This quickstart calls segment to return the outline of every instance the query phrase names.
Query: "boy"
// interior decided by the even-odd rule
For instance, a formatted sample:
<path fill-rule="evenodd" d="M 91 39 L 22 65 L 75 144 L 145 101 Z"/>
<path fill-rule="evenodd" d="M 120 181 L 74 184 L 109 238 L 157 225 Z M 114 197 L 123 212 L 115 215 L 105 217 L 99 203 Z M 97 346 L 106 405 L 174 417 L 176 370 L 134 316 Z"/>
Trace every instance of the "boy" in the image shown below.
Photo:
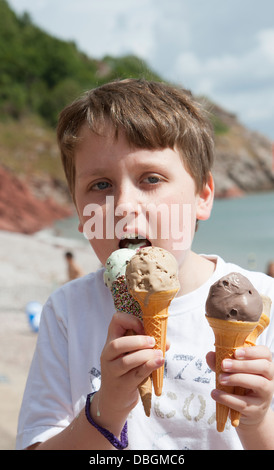
<path fill-rule="evenodd" d="M 208 353 L 209 368 L 204 359 L 215 341 L 205 318 L 205 303 L 211 284 L 230 271 L 239 271 L 248 277 L 260 293 L 274 298 L 274 282 L 264 274 L 250 273 L 215 256 L 200 256 L 190 250 L 197 220 L 206 220 L 210 215 L 213 200 L 214 186 L 210 171 L 213 161 L 213 139 L 210 127 L 202 111 L 187 92 L 163 84 L 131 79 L 110 83 L 88 93 L 61 112 L 57 134 L 66 176 L 79 215 L 79 230 L 85 233 L 102 264 L 114 250 L 126 246 L 135 237 L 145 244 L 159 246 L 172 252 L 178 261 L 181 290 L 171 304 L 168 325 L 170 348 L 166 355 L 166 371 L 162 397 L 153 397 L 151 417 L 147 418 L 138 399 L 138 384 L 154 370 L 164 363 L 162 353 L 153 349 L 154 339 L 146 336 L 138 319 L 130 315 L 115 313 L 110 292 L 103 283 L 103 269 L 68 284 L 54 293 L 44 307 L 37 346 L 24 396 L 19 423 L 18 446 L 42 449 L 122 449 L 128 445 L 128 449 L 274 449 L 274 414 L 270 407 L 273 394 L 274 372 L 270 350 L 274 350 L 273 321 L 258 341 L 265 345 L 238 351 L 235 360 L 223 362 L 222 382 L 232 385 L 240 385 L 249 390 L 247 396 L 239 397 L 214 391 L 214 353 Z M 215 403 L 211 397 L 243 413 L 238 429 L 229 427 L 222 433 L 216 433 Z M 113 236 L 109 236 L 110 200 L 113 208 Z M 152 204 L 170 211 L 150 211 L 148 216 L 146 210 Z M 131 328 L 137 332 L 136 336 L 125 336 L 125 332 Z M 171 216 L 173 207 L 178 208 L 176 220 Z M 175 224 L 179 223 L 179 229 L 174 231 Z"/>

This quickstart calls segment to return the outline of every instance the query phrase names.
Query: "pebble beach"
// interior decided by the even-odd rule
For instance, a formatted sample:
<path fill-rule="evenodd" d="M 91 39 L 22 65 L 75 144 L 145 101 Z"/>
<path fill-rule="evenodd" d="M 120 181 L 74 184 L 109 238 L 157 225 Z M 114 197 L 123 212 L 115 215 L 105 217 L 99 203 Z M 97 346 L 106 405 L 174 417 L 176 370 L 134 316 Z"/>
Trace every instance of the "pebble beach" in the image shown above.
<path fill-rule="evenodd" d="M 86 274 L 96 270 L 101 265 L 87 242 L 67 239 L 50 236 L 45 232 L 39 232 L 33 235 L 26 235 L 4 231 L 0 231 L 0 450 L 13 450 L 15 446 L 18 416 L 27 377 L 37 339 L 37 333 L 31 329 L 26 312 L 26 307 L 29 301 L 36 301 L 42 304 L 46 301 L 51 292 L 67 281 L 67 267 L 64 255 L 67 250 L 73 252 L 76 262 Z"/>

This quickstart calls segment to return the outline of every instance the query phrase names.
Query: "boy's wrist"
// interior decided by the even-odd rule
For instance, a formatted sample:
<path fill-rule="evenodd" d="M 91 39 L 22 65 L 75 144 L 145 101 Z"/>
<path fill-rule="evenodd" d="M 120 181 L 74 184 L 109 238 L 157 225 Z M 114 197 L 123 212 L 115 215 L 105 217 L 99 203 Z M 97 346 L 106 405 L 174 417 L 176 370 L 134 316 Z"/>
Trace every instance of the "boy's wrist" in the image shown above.
<path fill-rule="evenodd" d="M 255 422 L 250 423 L 246 422 L 240 422 L 239 426 L 236 429 L 243 446 L 247 450 L 265 450 L 274 450 L 274 412 L 270 407 L 262 419 Z"/>
<path fill-rule="evenodd" d="M 97 393 L 95 392 L 87 395 L 85 410 L 86 417 L 89 423 L 101 433 L 111 444 L 114 448 L 121 450 L 125 449 L 128 445 L 127 426 L 127 421 L 125 422 L 121 432 L 115 434 L 108 428 L 102 426 L 102 425 L 98 424 L 98 420 L 102 417 L 98 407 L 98 402 L 97 405 L 96 417 L 97 423 L 93 418 L 91 414 L 91 407 L 94 396 Z M 117 426 L 112 426 L 115 427 Z"/>
<path fill-rule="evenodd" d="M 89 402 L 89 412 L 92 419 L 97 425 L 108 430 L 116 436 L 120 436 L 121 433 L 127 418 L 127 414 L 114 412 L 110 406 L 106 406 L 100 396 L 100 391 L 91 394 Z"/>
<path fill-rule="evenodd" d="M 245 419 L 241 419 L 239 425 L 238 429 L 240 430 L 247 431 L 259 428 L 259 427 L 263 426 L 268 423 L 269 417 L 273 417 L 269 419 L 273 420 L 274 415 L 274 411 L 269 407 L 266 412 L 262 416 L 252 420 Z"/>

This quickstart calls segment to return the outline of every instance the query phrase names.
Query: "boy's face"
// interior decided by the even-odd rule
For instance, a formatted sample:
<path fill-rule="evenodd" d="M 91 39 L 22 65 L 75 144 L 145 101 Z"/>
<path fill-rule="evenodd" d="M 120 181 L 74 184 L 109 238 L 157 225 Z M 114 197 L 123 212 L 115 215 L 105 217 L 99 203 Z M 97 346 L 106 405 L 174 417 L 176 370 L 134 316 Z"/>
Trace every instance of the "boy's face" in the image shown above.
<path fill-rule="evenodd" d="M 205 219 L 209 217 L 213 198 L 213 188 L 209 183 L 200 195 L 196 193 L 195 182 L 184 167 L 182 159 L 177 151 L 168 148 L 156 150 L 139 149 L 130 147 L 122 133 L 115 141 L 112 128 L 107 129 L 104 136 L 95 135 L 86 125 L 81 130 L 75 154 L 76 175 L 75 188 L 75 197 L 79 220 L 79 230 L 84 232 L 103 266 L 111 253 L 121 247 L 127 247 L 128 243 L 135 243 L 134 237 L 138 237 L 140 243 L 144 245 L 150 244 L 161 247 L 173 253 L 181 266 L 190 249 L 195 230 L 196 218 Z"/>

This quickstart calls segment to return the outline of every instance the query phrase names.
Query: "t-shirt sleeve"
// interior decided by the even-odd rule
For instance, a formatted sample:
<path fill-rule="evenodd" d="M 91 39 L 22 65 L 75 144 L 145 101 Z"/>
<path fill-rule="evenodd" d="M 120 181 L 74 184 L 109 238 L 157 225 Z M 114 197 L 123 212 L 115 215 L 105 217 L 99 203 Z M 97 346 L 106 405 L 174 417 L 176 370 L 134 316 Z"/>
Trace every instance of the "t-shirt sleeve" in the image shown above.
<path fill-rule="evenodd" d="M 67 327 L 65 317 L 58 317 L 55 312 L 50 298 L 45 305 L 42 314 L 36 348 L 32 362 L 23 398 L 19 418 L 16 445 L 16 449 L 23 449 L 38 442 L 44 442 L 67 427 L 74 417 L 71 396 L 71 391 L 69 374 L 68 357 Z"/>

